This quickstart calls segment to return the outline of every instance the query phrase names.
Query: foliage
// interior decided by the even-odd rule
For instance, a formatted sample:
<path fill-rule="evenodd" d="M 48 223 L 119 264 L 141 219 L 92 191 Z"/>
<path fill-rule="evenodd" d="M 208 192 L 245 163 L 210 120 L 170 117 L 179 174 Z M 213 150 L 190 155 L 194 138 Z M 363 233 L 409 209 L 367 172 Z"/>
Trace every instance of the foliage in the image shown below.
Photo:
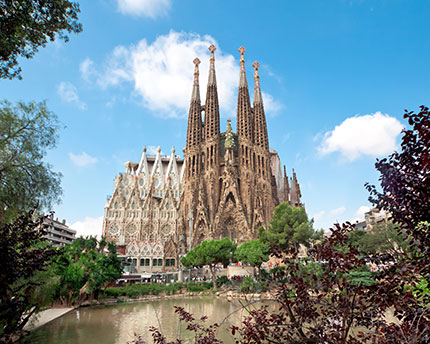
<path fill-rule="evenodd" d="M 246 276 L 243 280 L 240 286 L 240 292 L 243 293 L 250 293 L 255 291 L 256 284 L 253 278 L 249 276 Z"/>
<path fill-rule="evenodd" d="M 34 102 L 26 103 L 19 102 L 13 105 L 3 100 L 0 104 L 0 185 L 0 222 L 7 222 L 22 211 L 29 211 L 38 203 L 41 208 L 50 207 L 53 202 L 57 202 L 62 192 L 60 185 L 61 174 L 51 171 L 52 166 L 42 161 L 46 154 L 46 150 L 55 147 L 58 137 L 57 132 L 60 126 L 56 115 L 48 110 L 45 102 L 38 103 Z"/>
<path fill-rule="evenodd" d="M 167 284 L 157 283 L 137 283 L 120 287 L 107 288 L 100 294 L 101 298 L 127 296 L 125 297 L 134 298 L 143 297 L 147 295 L 158 295 L 164 293 L 167 295 L 171 295 L 181 293 L 183 289 L 189 292 L 200 292 L 208 290 L 212 288 L 212 284 L 207 282 L 187 283 L 182 283 L 178 282 L 176 283 Z"/>
<path fill-rule="evenodd" d="M 56 250 L 47 245 L 43 238 L 44 233 L 40 225 L 44 219 L 33 220 L 34 211 L 30 211 L 16 218 L 10 223 L 0 225 L 0 261 L 2 262 L 0 272 L 0 342 L 5 341 L 16 332 L 21 330 L 32 315 L 40 310 L 41 305 L 43 305 L 42 301 L 34 297 L 34 289 L 40 287 L 33 277 L 37 274 L 46 269 L 48 260 L 56 254 Z"/>
<path fill-rule="evenodd" d="M 221 276 L 217 278 L 216 282 L 217 288 L 219 288 L 223 286 L 224 285 L 231 285 L 231 283 L 230 279 L 226 276 Z"/>
<path fill-rule="evenodd" d="M 380 208 L 387 210 L 391 215 L 395 222 L 401 224 L 415 239 L 416 243 L 425 254 L 430 251 L 430 238 L 425 231 L 414 230 L 419 224 L 430 220 L 430 115 L 428 107 L 421 106 L 419 113 L 405 111 L 404 117 L 413 128 L 405 130 L 404 128 L 400 152 L 395 152 L 388 157 L 377 161 L 375 167 L 381 174 L 379 179 L 381 183 L 382 192 L 377 191 L 376 186 L 365 184 L 371 195 L 369 200 Z"/>
<path fill-rule="evenodd" d="M 60 276 L 60 280 L 57 286 L 57 296 L 63 303 L 68 304 L 74 301 L 82 301 L 86 298 L 97 298 L 102 288 L 106 288 L 109 283 L 119 278 L 122 272 L 122 265 L 116 254 L 116 246 L 112 243 L 106 243 L 103 237 L 99 242 L 96 238 L 91 237 L 87 238 L 80 237 L 74 241 L 71 245 L 65 246 L 62 254 L 53 261 L 54 273 Z"/>
<path fill-rule="evenodd" d="M 277 286 L 274 291 L 280 311 L 273 314 L 265 307 L 251 311 L 241 328 L 235 327 L 234 331 L 240 333 L 239 343 L 348 343 L 383 342 L 385 335 L 393 325 L 386 320 L 385 313 L 389 307 L 394 307 L 394 315 L 400 323 L 397 339 L 388 343 L 414 342 L 400 338 L 399 331 L 421 331 L 428 327 L 428 320 L 422 317 L 413 324 L 410 318 L 421 308 L 415 297 L 404 288 L 404 283 L 414 277 L 413 271 L 407 268 L 403 261 L 393 262 L 389 270 L 383 270 L 376 273 L 369 272 L 365 261 L 349 243 L 348 233 L 352 230 L 352 226 L 346 224 L 342 226 L 336 225 L 328 239 L 315 245 L 310 251 L 310 260 L 315 263 L 323 262 L 324 274 L 314 265 L 306 270 L 297 258 L 297 252 L 293 246 L 286 255 L 281 252 L 275 253 L 280 257 L 284 257 L 285 268 L 277 269 L 271 283 Z M 425 343 L 429 335 L 428 330 L 421 333 L 420 342 Z M 336 247 L 348 247 L 348 250 L 337 250 Z M 354 329 L 366 329 L 362 332 Z"/>
<path fill-rule="evenodd" d="M 66 42 L 69 40 L 67 33 L 78 33 L 82 31 L 82 25 L 78 23 L 79 3 L 66 0 L 22 0 L 16 1 L 14 0 L 0 1 L 0 79 L 6 79 L 21 78 L 21 69 L 18 63 L 18 58 L 23 57 L 28 59 L 33 57 L 40 47 L 45 47 L 48 41 L 54 41 L 57 35 L 62 40 Z"/>
<path fill-rule="evenodd" d="M 238 248 L 235 252 L 235 256 L 236 260 L 240 261 L 246 264 L 248 264 L 254 267 L 260 267 L 263 262 L 267 262 L 269 259 L 269 244 L 265 243 L 258 239 L 247 242 L 245 242 L 241 245 Z"/>
<path fill-rule="evenodd" d="M 407 250 L 407 238 L 403 238 L 403 236 L 399 234 L 399 226 L 391 222 L 386 223 L 378 223 L 374 225 L 370 231 L 355 229 L 348 234 L 352 245 L 363 255 L 367 256 L 372 255 L 393 253 L 397 250 Z"/>
<path fill-rule="evenodd" d="M 273 244 L 277 245 L 281 250 L 288 250 L 290 246 L 294 246 L 298 247 L 300 243 L 308 247 L 311 239 L 315 234 L 312 221 L 309 221 L 304 208 L 300 207 L 291 207 L 287 202 L 283 202 L 275 208 L 274 213 L 267 230 L 260 230 L 259 237 L 262 242 Z"/>
<path fill-rule="evenodd" d="M 233 258 L 237 245 L 228 238 L 224 238 L 220 240 L 216 240 L 204 241 L 188 252 L 186 256 L 182 258 L 181 262 L 186 268 L 203 266 L 208 265 L 212 275 L 213 288 L 216 289 L 216 264 L 222 264 L 225 268 Z"/>

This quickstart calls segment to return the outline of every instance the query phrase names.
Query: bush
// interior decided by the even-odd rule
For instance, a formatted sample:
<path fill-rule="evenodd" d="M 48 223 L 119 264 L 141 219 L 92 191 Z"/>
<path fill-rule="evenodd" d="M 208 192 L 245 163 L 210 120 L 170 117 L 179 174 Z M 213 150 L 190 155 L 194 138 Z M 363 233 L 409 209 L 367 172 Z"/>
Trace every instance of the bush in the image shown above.
<path fill-rule="evenodd" d="M 200 292 L 211 289 L 213 287 L 211 282 L 201 282 L 199 283 L 187 283 L 186 286 L 186 290 L 189 292 Z"/>
<path fill-rule="evenodd" d="M 229 280 L 227 276 L 221 276 L 217 278 L 216 283 L 217 288 L 219 288 L 223 285 L 230 285 L 232 284 L 230 280 Z"/>
<path fill-rule="evenodd" d="M 256 287 L 253 277 L 248 276 L 244 278 L 242 283 L 240 287 L 240 292 L 243 293 L 250 293 L 255 291 Z"/>

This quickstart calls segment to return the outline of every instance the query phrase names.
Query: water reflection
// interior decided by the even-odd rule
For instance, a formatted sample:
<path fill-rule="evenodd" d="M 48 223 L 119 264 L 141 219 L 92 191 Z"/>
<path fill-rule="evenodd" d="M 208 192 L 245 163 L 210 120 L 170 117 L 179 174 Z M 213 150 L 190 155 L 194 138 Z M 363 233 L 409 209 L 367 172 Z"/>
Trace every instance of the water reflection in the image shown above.
<path fill-rule="evenodd" d="M 141 334 L 144 340 L 152 344 L 150 326 L 160 327 L 169 340 L 179 337 L 184 339 L 191 338 L 185 331 L 185 324 L 179 322 L 178 317 L 174 312 L 174 306 L 182 306 L 196 318 L 208 315 L 208 323 L 224 323 L 218 332 L 219 336 L 226 343 L 234 343 L 228 328 L 234 324 L 239 324 L 241 319 L 246 313 L 237 300 L 229 301 L 212 297 L 210 298 L 192 298 L 164 300 L 158 300 L 128 304 L 122 304 L 79 309 L 60 318 L 35 331 L 21 343 L 48 344 L 52 343 L 59 344 L 75 344 L 79 343 L 92 344 L 98 343 L 111 344 L 124 344 L 133 339 L 135 333 Z"/>

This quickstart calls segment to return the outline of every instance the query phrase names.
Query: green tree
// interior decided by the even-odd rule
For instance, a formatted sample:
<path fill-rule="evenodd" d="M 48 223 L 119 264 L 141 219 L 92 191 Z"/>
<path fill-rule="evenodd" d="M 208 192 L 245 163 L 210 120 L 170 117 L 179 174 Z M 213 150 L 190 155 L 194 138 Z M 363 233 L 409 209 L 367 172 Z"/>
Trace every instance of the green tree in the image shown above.
<path fill-rule="evenodd" d="M 7 342 L 13 335 L 22 330 L 32 315 L 38 312 L 43 304 L 38 299 L 34 297 L 34 290 L 41 285 L 33 276 L 46 269 L 51 257 L 56 254 L 56 250 L 50 247 L 43 238 L 44 233 L 40 225 L 44 219 L 33 220 L 33 211 L 29 211 L 14 219 L 13 222 L 0 224 L 0 271 L 0 342 Z"/>
<path fill-rule="evenodd" d="M 318 234 L 314 230 L 312 221 L 309 221 L 304 208 L 300 207 L 291 207 L 288 203 L 284 202 L 275 208 L 274 214 L 267 229 L 268 230 L 260 229 L 259 236 L 262 242 L 264 242 L 278 245 L 281 250 L 285 250 L 292 246 L 297 248 L 301 244 L 309 246 L 311 239 Z"/>
<path fill-rule="evenodd" d="M 399 226 L 391 222 L 386 223 L 384 222 L 373 225 L 372 229 L 368 231 L 357 229 L 355 229 L 348 234 L 351 245 L 357 249 L 361 254 L 366 256 L 378 254 L 394 253 L 394 252 L 399 250 L 403 252 L 408 249 L 408 239 L 403 237 L 399 232 Z"/>
<path fill-rule="evenodd" d="M 213 285 L 214 289 L 216 289 L 216 264 L 222 264 L 225 268 L 233 258 L 237 245 L 228 238 L 224 238 L 220 240 L 216 240 L 204 241 L 188 252 L 186 256 L 181 259 L 182 264 L 187 268 L 196 267 L 200 267 L 208 265 L 211 272 Z"/>
<path fill-rule="evenodd" d="M 31 102 L 27 104 L 20 102 L 14 105 L 3 100 L 0 104 L 0 222 L 6 222 L 23 211 L 28 211 L 38 204 L 40 208 L 49 208 L 54 202 L 58 202 L 62 191 L 60 185 L 61 174 L 52 171 L 52 166 L 42 161 L 46 154 L 46 150 L 55 147 L 58 137 L 57 132 L 60 126 L 57 116 L 47 109 L 46 102 L 37 103 Z"/>
<path fill-rule="evenodd" d="M 62 254 L 57 257 L 53 262 L 53 272 L 60 277 L 57 285 L 56 296 L 65 304 L 69 304 L 77 300 L 82 301 L 87 298 L 97 298 L 99 293 L 102 289 L 107 287 L 110 282 L 114 281 L 120 277 L 122 272 L 122 265 L 116 254 L 116 246 L 112 243 L 106 243 L 103 237 L 99 242 L 96 238 L 91 237 L 87 238 L 80 237 L 70 245 L 64 247 Z"/>
<path fill-rule="evenodd" d="M 269 244 L 265 243 L 258 239 L 247 242 L 245 242 L 239 246 L 235 252 L 235 259 L 244 263 L 252 266 L 258 269 L 258 276 L 260 276 L 260 268 L 263 263 L 269 261 Z"/>
<path fill-rule="evenodd" d="M 69 40 L 68 33 L 78 33 L 82 31 L 82 25 L 78 23 L 79 3 L 66 0 L 6 0 L 0 2 L 0 78 L 5 79 L 21 78 L 21 68 L 19 67 L 18 58 L 23 57 L 28 59 L 33 57 L 40 47 L 45 47 L 48 41 L 54 41 L 58 34 L 58 38 L 66 42 Z"/>

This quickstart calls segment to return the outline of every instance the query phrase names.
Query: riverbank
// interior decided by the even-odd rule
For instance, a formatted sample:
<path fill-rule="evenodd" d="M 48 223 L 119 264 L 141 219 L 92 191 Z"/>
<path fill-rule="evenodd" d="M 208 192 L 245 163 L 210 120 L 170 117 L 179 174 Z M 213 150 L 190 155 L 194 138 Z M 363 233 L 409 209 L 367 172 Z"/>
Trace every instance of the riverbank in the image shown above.
<path fill-rule="evenodd" d="M 24 330 L 25 331 L 31 331 L 36 329 L 52 321 L 61 317 L 74 309 L 73 307 L 67 307 L 63 308 L 50 308 L 42 311 L 31 318 L 29 322 L 25 325 Z"/>

